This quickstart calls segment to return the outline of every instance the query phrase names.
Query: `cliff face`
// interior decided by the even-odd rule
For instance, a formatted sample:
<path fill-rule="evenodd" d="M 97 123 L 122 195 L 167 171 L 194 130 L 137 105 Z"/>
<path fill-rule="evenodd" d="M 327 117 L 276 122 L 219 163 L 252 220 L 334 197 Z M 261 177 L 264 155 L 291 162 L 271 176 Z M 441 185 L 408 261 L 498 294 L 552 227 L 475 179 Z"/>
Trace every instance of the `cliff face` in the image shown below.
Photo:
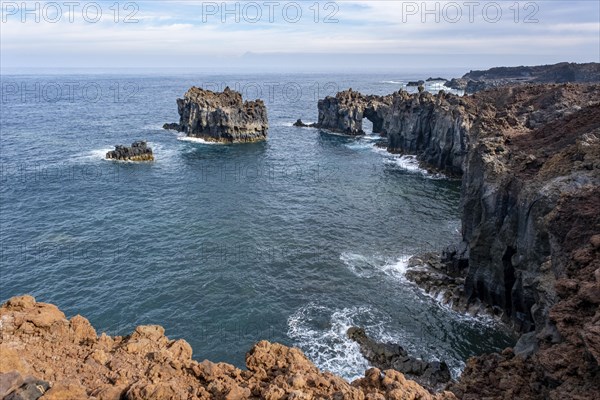
<path fill-rule="evenodd" d="M 527 332 L 536 328 L 542 330 L 548 320 L 549 307 L 555 303 L 554 280 L 563 273 L 565 253 L 558 244 L 561 238 L 552 235 L 549 216 L 563 196 L 600 186 L 600 161 L 597 157 L 600 121 L 599 88 L 594 86 L 551 85 L 547 86 L 523 86 L 493 90 L 474 95 L 473 100 L 479 107 L 478 117 L 470 132 L 471 146 L 465 164 L 462 189 L 462 236 L 468 248 L 468 272 L 465 286 L 466 296 L 479 298 L 488 304 L 498 307 L 515 323 L 518 330 Z"/>
<path fill-rule="evenodd" d="M 388 150 L 392 152 L 418 154 L 421 161 L 447 173 L 458 175 L 462 174 L 464 158 L 467 152 L 468 140 L 467 132 L 474 118 L 469 99 L 442 93 L 434 95 L 424 92 L 412 95 L 402 91 L 386 96 L 365 96 L 350 89 L 319 101 L 319 119 L 317 127 L 351 135 L 365 134 L 362 128 L 363 117 L 373 122 L 373 131 L 389 138 Z"/>
<path fill-rule="evenodd" d="M 396 399 L 451 400 L 457 398 L 449 392 L 433 395 L 397 371 L 372 369 L 365 372 L 365 377 L 350 384 L 340 377 L 327 372 L 321 372 L 297 349 L 262 341 L 256 344 L 246 356 L 247 370 L 241 370 L 229 364 L 206 361 L 198 362 L 191 359 L 192 349 L 184 340 L 168 340 L 161 326 L 138 326 L 131 335 L 123 337 L 98 336 L 95 330 L 85 318 L 76 316 L 68 320 L 56 306 L 37 302 L 30 295 L 11 299 L 0 308 L 0 398 L 30 399 L 165 400 L 210 399 L 351 399 Z"/>
<path fill-rule="evenodd" d="M 476 94 L 473 99 L 480 107 L 479 116 L 470 132 L 471 146 L 465 164 L 462 189 L 462 232 L 467 251 L 458 257 L 469 261 L 464 292 L 469 299 L 477 298 L 503 312 L 506 320 L 513 322 L 516 329 L 527 334 L 522 336 L 515 350 L 532 358 L 523 377 L 543 378 L 538 387 L 527 395 L 536 398 L 584 398 L 600 391 L 600 382 L 597 378 L 600 346 L 600 237 L 600 86 L 568 85 L 536 85 L 497 89 Z M 483 362 L 467 373 L 462 385 L 469 386 L 469 375 L 482 378 Z M 520 366 L 519 361 L 502 360 Z"/>
<path fill-rule="evenodd" d="M 179 124 L 166 124 L 165 129 L 175 129 L 193 137 L 201 138 L 208 141 L 232 143 L 263 141 L 267 138 L 268 124 L 267 111 L 263 101 L 259 100 L 243 102 L 241 94 L 231 90 L 227 87 L 221 94 L 199 88 L 193 87 L 185 94 L 183 99 L 177 99 L 178 111 L 180 118 Z"/>

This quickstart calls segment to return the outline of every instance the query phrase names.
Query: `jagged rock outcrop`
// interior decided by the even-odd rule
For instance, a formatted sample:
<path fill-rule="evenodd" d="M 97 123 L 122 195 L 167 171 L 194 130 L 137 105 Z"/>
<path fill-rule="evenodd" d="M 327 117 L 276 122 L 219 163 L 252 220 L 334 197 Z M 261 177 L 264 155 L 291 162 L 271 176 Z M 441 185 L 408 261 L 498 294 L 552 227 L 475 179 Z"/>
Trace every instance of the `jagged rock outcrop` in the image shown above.
<path fill-rule="evenodd" d="M 471 94 L 484 90 L 500 86 L 533 83 L 596 83 L 600 82 L 600 63 L 586 63 L 582 64 L 562 62 L 557 64 L 536 66 L 502 67 L 492 68 L 488 70 L 472 71 L 466 74 L 460 79 L 454 79 L 445 84 L 447 87 L 459 90 L 465 90 L 466 93 Z"/>
<path fill-rule="evenodd" d="M 361 353 L 373 366 L 383 370 L 392 369 L 401 372 L 411 379 L 434 392 L 441 390 L 451 379 L 450 371 L 447 364 L 444 362 L 433 361 L 429 362 L 410 356 L 407 351 L 398 344 L 390 343 L 380 343 L 370 338 L 362 328 L 352 327 L 347 330 L 348 337 L 359 344 Z"/>
<path fill-rule="evenodd" d="M 336 132 L 352 135 L 364 134 L 362 127 L 363 117 L 373 122 L 373 132 L 388 137 L 388 151 L 398 153 L 417 154 L 422 162 L 452 175 L 461 175 L 463 168 L 463 163 L 467 152 L 468 140 L 467 132 L 471 125 L 475 110 L 468 99 L 442 92 L 436 95 L 425 92 L 413 94 L 401 91 L 385 96 L 363 95 L 350 89 L 319 101 L 318 105 L 319 115 L 318 127 Z"/>
<path fill-rule="evenodd" d="M 132 143 L 131 147 L 127 147 L 122 145 L 115 146 L 115 150 L 107 152 L 106 157 L 107 159 L 123 161 L 154 161 L 154 156 L 152 150 L 145 141 L 140 141 Z"/>
<path fill-rule="evenodd" d="M 268 128 L 267 110 L 262 100 L 248 101 L 243 102 L 241 94 L 226 87 L 223 92 L 217 93 L 192 86 L 185 95 L 183 99 L 177 99 L 178 111 L 181 121 L 177 124 L 165 124 L 164 128 L 177 130 L 184 133 L 188 136 L 200 138 L 209 141 L 231 143 L 253 142 L 266 140 Z"/>
<path fill-rule="evenodd" d="M 331 373 L 321 372 L 297 349 L 263 341 L 256 344 L 246 356 L 247 370 L 241 370 L 229 364 L 192 360 L 192 349 L 185 340 L 170 340 L 164 334 L 164 329 L 159 326 L 138 326 L 132 334 L 122 337 L 99 336 L 87 320 L 79 315 L 68 320 L 56 306 L 37 302 L 30 296 L 12 298 L 0 308 L 0 390 L 9 396 L 19 390 L 39 390 L 42 400 L 74 399 L 119 400 L 256 399 L 349 399 L 353 400 L 382 399 L 406 400 L 411 399 L 436 400 L 456 400 L 455 396 L 447 391 L 433 395 L 413 381 L 408 380 L 399 372 L 392 370 L 382 371 L 374 368 L 366 371 L 365 377 L 350 383 Z"/>

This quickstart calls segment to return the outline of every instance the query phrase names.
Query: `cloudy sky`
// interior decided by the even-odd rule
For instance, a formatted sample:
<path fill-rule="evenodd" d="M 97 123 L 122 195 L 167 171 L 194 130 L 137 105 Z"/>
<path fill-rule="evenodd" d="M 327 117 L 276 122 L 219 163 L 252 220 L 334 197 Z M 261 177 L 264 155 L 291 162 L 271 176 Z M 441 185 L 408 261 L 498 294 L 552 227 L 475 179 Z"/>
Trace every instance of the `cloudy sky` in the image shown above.
<path fill-rule="evenodd" d="M 600 6 L 598 1 L 411 1 L 225 1 L 211 2 L 190 0 L 154 1 L 59 1 L 29 1 L 25 10 L 21 1 L 2 1 L 1 46 L 1 65 L 3 70 L 37 67 L 106 68 L 255 68 L 259 69 L 388 68 L 421 68 L 433 65 L 448 67 L 481 67 L 549 63 L 563 61 L 581 62 L 600 61 Z"/>

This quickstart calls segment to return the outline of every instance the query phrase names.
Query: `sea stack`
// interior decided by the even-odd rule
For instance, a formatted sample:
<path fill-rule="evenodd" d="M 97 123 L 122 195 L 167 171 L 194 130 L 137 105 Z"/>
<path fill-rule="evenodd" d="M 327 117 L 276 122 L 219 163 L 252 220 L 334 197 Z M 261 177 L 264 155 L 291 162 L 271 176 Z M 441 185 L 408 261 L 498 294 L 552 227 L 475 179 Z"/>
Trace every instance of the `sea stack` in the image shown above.
<path fill-rule="evenodd" d="M 131 147 L 127 147 L 122 145 L 115 146 L 115 150 L 110 151 L 106 154 L 106 158 L 111 160 L 128 161 L 154 161 L 154 158 L 152 150 L 145 141 L 140 141 L 132 143 Z"/>
<path fill-rule="evenodd" d="M 197 87 L 193 87 L 188 90 L 183 99 L 177 99 L 178 110 L 180 117 L 180 124 L 165 124 L 164 128 L 177 130 L 184 133 L 190 137 L 194 137 L 213 142 L 232 143 L 245 143 L 266 140 L 268 128 L 267 110 L 262 100 L 248 101 L 243 102 L 241 94 L 226 87 L 223 92 L 217 93 Z"/>

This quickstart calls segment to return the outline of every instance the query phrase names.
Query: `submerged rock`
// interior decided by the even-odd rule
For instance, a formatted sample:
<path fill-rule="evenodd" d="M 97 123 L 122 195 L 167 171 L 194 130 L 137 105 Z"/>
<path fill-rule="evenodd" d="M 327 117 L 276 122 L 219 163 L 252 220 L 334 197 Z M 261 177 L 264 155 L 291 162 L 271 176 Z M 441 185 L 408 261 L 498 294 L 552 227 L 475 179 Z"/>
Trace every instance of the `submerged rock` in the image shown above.
<path fill-rule="evenodd" d="M 215 142 L 233 143 L 252 142 L 266 140 L 268 128 L 267 110 L 262 100 L 248 101 L 243 102 L 241 94 L 226 87 L 223 92 L 217 93 L 192 86 L 185 95 L 183 99 L 177 99 L 178 110 L 181 121 L 177 124 L 165 124 L 164 129 L 174 129 L 184 133 L 188 136 Z"/>
<path fill-rule="evenodd" d="M 171 130 L 180 131 L 182 130 L 181 126 L 177 123 L 166 123 L 163 125 L 163 129 L 167 130 Z"/>
<path fill-rule="evenodd" d="M 308 124 L 304 123 L 301 119 L 298 119 L 293 125 L 293 126 L 298 127 L 317 127 L 317 124 L 315 123 Z"/>
<path fill-rule="evenodd" d="M 145 141 L 140 141 L 132 143 L 131 147 L 127 147 L 122 145 L 117 145 L 113 151 L 109 151 L 106 155 L 107 159 L 123 161 L 154 161 L 154 158 L 152 150 Z"/>

